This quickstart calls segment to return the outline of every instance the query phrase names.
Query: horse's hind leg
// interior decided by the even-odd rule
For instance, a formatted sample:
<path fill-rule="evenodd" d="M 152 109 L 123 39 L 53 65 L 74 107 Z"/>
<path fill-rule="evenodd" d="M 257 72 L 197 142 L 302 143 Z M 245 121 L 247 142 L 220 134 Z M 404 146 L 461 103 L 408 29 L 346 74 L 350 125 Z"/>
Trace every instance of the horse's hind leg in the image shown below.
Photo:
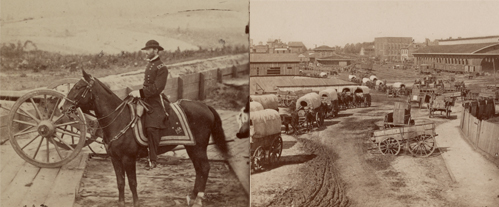
<path fill-rule="evenodd" d="M 136 207 L 140 206 L 137 192 L 137 188 L 136 169 L 136 161 L 135 157 L 124 157 L 123 162 L 124 167 L 126 172 L 129 184 L 129 187 L 132 193 L 134 207 Z"/>
<path fill-rule="evenodd" d="M 114 169 L 116 175 L 118 188 L 119 194 L 118 206 L 123 207 L 125 206 L 124 192 L 125 182 L 125 172 L 123 166 L 123 164 L 118 160 L 115 159 L 117 158 L 110 157 L 112 158 L 112 162 Z"/>
<path fill-rule="evenodd" d="M 198 194 L 202 193 L 204 196 L 204 193 L 210 169 L 210 165 L 208 159 L 206 147 L 186 146 L 186 150 L 193 164 L 196 171 L 196 176 L 194 188 L 190 197 L 191 198 L 196 198 L 195 202 L 202 198 L 197 198 Z"/>

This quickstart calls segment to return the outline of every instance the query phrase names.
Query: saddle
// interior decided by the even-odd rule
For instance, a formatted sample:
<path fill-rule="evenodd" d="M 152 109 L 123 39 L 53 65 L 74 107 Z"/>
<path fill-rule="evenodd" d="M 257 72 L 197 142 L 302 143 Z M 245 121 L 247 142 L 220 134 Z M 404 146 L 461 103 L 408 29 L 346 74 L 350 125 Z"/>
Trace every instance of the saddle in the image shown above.
<path fill-rule="evenodd" d="M 158 146 L 177 145 L 195 145 L 196 143 L 194 137 L 192 133 L 185 113 L 181 107 L 180 104 L 182 100 L 179 100 L 174 103 L 170 103 L 167 99 L 163 100 L 166 96 L 162 96 L 162 100 L 164 112 L 168 116 L 167 123 L 167 128 L 160 130 L 161 138 Z M 134 132 L 137 143 L 143 146 L 148 146 L 148 139 L 145 135 L 145 128 L 143 127 L 144 119 L 143 112 L 148 110 L 146 103 L 139 99 L 137 101 L 129 102 L 128 104 L 132 112 L 132 119 L 136 118 L 135 124 L 132 124 L 132 128 Z"/>

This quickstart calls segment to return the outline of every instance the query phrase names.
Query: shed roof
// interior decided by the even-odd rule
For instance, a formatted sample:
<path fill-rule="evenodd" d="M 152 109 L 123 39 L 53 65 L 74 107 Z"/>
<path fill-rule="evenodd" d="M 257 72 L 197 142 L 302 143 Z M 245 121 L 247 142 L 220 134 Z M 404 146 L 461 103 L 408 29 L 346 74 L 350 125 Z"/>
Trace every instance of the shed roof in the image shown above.
<path fill-rule="evenodd" d="M 336 55 L 338 54 L 326 57 L 318 58 L 318 60 L 352 60 L 354 59 L 346 56 Z"/>
<path fill-rule="evenodd" d="M 315 50 L 313 51 L 322 50 L 329 50 L 334 51 L 335 49 L 331 47 L 324 45 L 318 47 L 312 50 Z"/>
<path fill-rule="evenodd" d="M 289 42 L 288 45 L 290 47 L 304 47 L 306 48 L 304 44 L 302 43 L 304 42 L 299 41 L 297 42 Z"/>
<path fill-rule="evenodd" d="M 499 38 L 499 36 L 485 36 L 481 37 L 477 37 L 461 38 L 453 39 L 441 40 L 438 41 L 442 42 L 449 42 L 454 41 L 467 40 L 478 39 L 493 38 Z"/>
<path fill-rule="evenodd" d="M 499 43 L 479 43 L 477 44 L 467 44 L 449 45 L 445 45 L 429 46 L 419 49 L 412 54 L 467 54 L 488 53 L 492 52 L 492 53 L 496 52 L 499 47 Z"/>
<path fill-rule="evenodd" d="M 273 54 L 250 54 L 250 63 L 265 62 L 265 63 L 270 62 L 300 62 L 300 57 L 299 59 L 298 54 L 292 53 L 287 53 L 281 54 L 275 53 Z"/>
<path fill-rule="evenodd" d="M 276 92 L 275 87 L 292 87 L 294 86 L 298 87 L 302 87 L 329 86 L 354 85 L 358 84 L 348 81 L 346 81 L 335 78 L 315 78 L 299 76 L 254 76 L 250 78 L 250 93 L 254 94 L 257 87 L 262 89 L 266 92 Z"/>

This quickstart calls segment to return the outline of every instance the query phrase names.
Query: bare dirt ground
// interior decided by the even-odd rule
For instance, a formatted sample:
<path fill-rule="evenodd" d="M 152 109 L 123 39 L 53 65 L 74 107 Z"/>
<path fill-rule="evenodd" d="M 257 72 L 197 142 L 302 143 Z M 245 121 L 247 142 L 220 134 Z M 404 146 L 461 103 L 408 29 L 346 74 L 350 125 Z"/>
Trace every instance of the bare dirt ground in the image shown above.
<path fill-rule="evenodd" d="M 453 174 L 449 174 L 447 162 L 462 163 L 461 158 L 473 163 L 483 163 L 484 157 L 475 156 L 476 152 L 466 151 L 467 155 L 457 156 L 446 156 L 447 161 L 442 158 L 448 147 L 437 148 L 433 155 L 427 158 L 415 158 L 403 150 L 398 156 L 385 156 L 380 153 L 377 147 L 368 140 L 368 132 L 381 128 L 384 114 L 391 112 L 395 101 L 406 101 L 407 97 L 387 98 L 385 94 L 372 92 L 373 105 L 369 108 L 349 109 L 340 113 L 338 118 L 327 120 L 324 126 L 310 133 L 287 138 L 296 142 L 294 148 L 282 150 L 284 157 L 289 159 L 276 168 L 251 175 L 252 189 L 252 206 L 340 206 L 345 203 L 351 206 L 493 206 L 499 203 L 493 191 L 480 189 L 479 185 L 472 183 L 473 178 L 479 179 L 484 185 L 489 186 L 497 181 L 489 172 L 497 169 L 484 168 L 488 172 L 481 173 L 471 169 L 458 171 L 462 184 L 455 184 Z M 428 111 L 425 107 L 421 109 L 413 107 L 411 114 L 416 124 L 434 122 L 438 127 L 458 120 L 458 114 L 463 111 L 458 100 L 449 119 L 441 118 L 428 118 Z M 374 71 L 378 78 L 386 79 L 389 84 L 394 82 L 413 83 L 414 79 L 425 77 L 410 71 L 389 69 Z M 480 77 L 468 81 L 466 76 L 441 73 L 440 78 L 448 79 L 453 75 L 458 81 L 465 80 L 466 85 L 479 88 L 494 83 L 492 76 Z M 341 73 L 340 78 L 347 79 L 348 73 Z M 289 157 L 284 156 L 287 150 L 294 155 Z M 455 137 L 455 135 L 443 133 L 438 136 L 450 136 Z M 480 195 L 480 199 L 471 199 L 472 195 Z M 302 159 L 305 155 L 309 159 Z M 328 181 L 326 185 L 323 181 Z"/>
<path fill-rule="evenodd" d="M 193 166 L 190 160 L 185 160 L 170 156 L 162 156 L 159 160 L 159 167 L 150 171 L 145 170 L 145 163 L 137 163 L 137 177 L 139 198 L 142 206 L 185 206 L 187 205 L 185 196 L 189 194 L 194 185 L 195 173 Z M 84 176 L 81 182 L 80 192 L 76 200 L 75 206 L 100 206 L 104 207 L 117 205 L 118 191 L 116 185 L 116 179 L 112 165 L 109 159 L 101 160 L 103 159 L 92 159 L 88 162 Z M 228 165 L 223 162 L 212 162 L 210 164 L 211 168 L 207 185 L 205 205 L 214 207 L 223 206 L 248 206 L 249 201 L 237 178 L 230 170 Z M 125 192 L 126 206 L 132 206 L 132 196 L 127 184 Z"/>
<path fill-rule="evenodd" d="M 381 104 L 375 104 L 370 108 L 351 109 L 340 113 L 340 117 L 326 121 L 325 126 L 310 133 L 297 136 L 296 140 L 300 146 L 301 153 L 291 159 L 299 159 L 303 156 L 310 155 L 314 158 L 305 162 L 289 161 L 278 168 L 252 175 L 252 204 L 257 203 L 255 206 L 389 206 L 461 206 L 447 198 L 446 191 L 450 188 L 451 180 L 446 170 L 442 159 L 438 153 L 428 158 L 414 158 L 408 155 L 390 156 L 384 156 L 368 142 L 368 132 L 379 128 L 383 114 L 391 110 L 390 106 L 385 106 Z M 283 183 L 288 183 L 283 185 L 271 181 L 274 185 L 269 187 L 267 178 L 276 179 Z M 426 114 L 415 109 L 414 116 L 427 116 Z M 266 186 L 263 191 L 253 186 Z"/>

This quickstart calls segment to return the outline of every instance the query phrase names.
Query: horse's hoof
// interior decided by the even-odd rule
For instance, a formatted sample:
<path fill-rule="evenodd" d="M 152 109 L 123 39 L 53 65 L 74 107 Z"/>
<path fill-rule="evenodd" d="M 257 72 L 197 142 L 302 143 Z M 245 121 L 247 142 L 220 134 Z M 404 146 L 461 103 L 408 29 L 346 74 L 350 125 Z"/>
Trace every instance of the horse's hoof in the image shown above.
<path fill-rule="evenodd" d="M 186 196 L 187 206 L 190 206 L 191 202 L 191 199 L 189 195 Z"/>
<path fill-rule="evenodd" d="M 203 200 L 202 198 L 198 196 L 195 200 L 193 205 L 191 206 L 194 207 L 202 207 L 203 205 Z"/>
<path fill-rule="evenodd" d="M 118 203 L 118 207 L 125 207 L 125 201 L 119 201 Z"/>

